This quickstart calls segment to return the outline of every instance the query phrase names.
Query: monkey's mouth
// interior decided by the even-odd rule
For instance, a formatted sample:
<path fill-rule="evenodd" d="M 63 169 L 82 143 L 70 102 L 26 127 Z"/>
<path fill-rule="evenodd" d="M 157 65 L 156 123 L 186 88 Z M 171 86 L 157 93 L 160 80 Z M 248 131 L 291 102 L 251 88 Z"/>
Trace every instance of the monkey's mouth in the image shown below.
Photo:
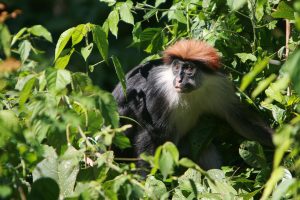
<path fill-rule="evenodd" d="M 178 86 L 175 86 L 175 88 L 176 92 L 181 93 L 186 93 L 190 91 L 189 88 L 182 87 Z"/>

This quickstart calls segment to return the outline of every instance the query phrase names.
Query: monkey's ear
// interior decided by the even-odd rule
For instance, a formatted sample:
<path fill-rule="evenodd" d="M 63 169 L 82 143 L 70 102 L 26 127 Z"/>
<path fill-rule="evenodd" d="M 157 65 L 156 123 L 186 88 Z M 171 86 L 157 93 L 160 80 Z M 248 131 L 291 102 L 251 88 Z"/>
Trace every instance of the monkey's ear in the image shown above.
<path fill-rule="evenodd" d="M 267 146 L 274 147 L 274 145 L 272 140 L 272 136 L 274 131 L 262 120 L 258 114 L 251 110 L 246 107 L 239 102 L 236 102 L 234 105 L 228 106 L 226 113 L 226 119 L 229 124 L 234 128 L 236 132 L 248 139 L 257 141 L 262 144 Z"/>

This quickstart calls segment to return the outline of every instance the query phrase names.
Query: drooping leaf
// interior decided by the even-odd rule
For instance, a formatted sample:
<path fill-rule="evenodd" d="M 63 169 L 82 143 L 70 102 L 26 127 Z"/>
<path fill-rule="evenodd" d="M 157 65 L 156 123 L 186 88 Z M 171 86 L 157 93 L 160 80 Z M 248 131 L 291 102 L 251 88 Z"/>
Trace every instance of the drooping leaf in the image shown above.
<path fill-rule="evenodd" d="M 34 87 L 36 81 L 36 77 L 33 77 L 29 79 L 26 83 L 22 89 L 20 93 L 19 102 L 21 108 L 23 108 L 24 105 L 28 98 L 31 96 L 33 87 Z"/>
<path fill-rule="evenodd" d="M 255 16 L 258 22 L 259 21 L 262 19 L 262 18 L 264 14 L 264 7 L 267 2 L 267 0 L 257 0 L 256 4 L 255 5 Z"/>
<path fill-rule="evenodd" d="M 271 74 L 270 76 L 263 80 L 258 83 L 258 85 L 253 91 L 251 95 L 252 98 L 254 99 L 256 97 L 268 87 L 271 83 L 272 82 L 276 79 L 277 76 L 275 74 Z"/>
<path fill-rule="evenodd" d="M 25 31 L 27 31 L 27 28 L 26 27 L 22 28 L 22 29 L 18 31 L 18 33 L 14 35 L 13 40 L 12 38 L 11 46 L 13 46 L 18 39 L 22 36 Z"/>
<path fill-rule="evenodd" d="M 167 1 L 165 0 L 156 0 L 155 3 L 155 7 L 157 7 L 161 4 L 165 3 Z"/>
<path fill-rule="evenodd" d="M 19 51 L 21 59 L 23 63 L 26 61 L 29 56 L 30 53 L 32 49 L 32 45 L 31 44 L 28 40 L 24 40 L 24 42 L 23 40 L 19 47 Z"/>
<path fill-rule="evenodd" d="M 56 45 L 55 52 L 55 61 L 58 58 L 68 42 L 72 36 L 73 33 L 75 29 L 73 26 L 72 28 L 68 29 L 61 34 Z"/>
<path fill-rule="evenodd" d="M 112 10 L 114 11 L 111 11 L 107 19 L 108 23 L 109 29 L 114 36 L 115 34 L 116 39 L 117 38 L 118 32 L 119 14 L 117 10 Z"/>
<path fill-rule="evenodd" d="M 0 26 L 0 48 L 1 46 L 3 50 L 6 57 L 10 57 L 11 53 L 11 47 L 10 49 L 11 41 L 11 34 L 8 28 L 5 24 L 1 23 Z"/>
<path fill-rule="evenodd" d="M 106 35 L 101 26 L 95 25 L 92 29 L 93 37 L 93 41 L 95 42 L 98 49 L 103 59 L 107 62 L 108 60 L 108 41 Z"/>
<path fill-rule="evenodd" d="M 124 72 L 119 61 L 117 57 L 113 55 L 112 58 L 111 56 L 114 66 L 115 70 L 117 74 L 119 80 L 122 86 L 122 89 L 125 96 L 126 96 L 126 81 Z"/>
<path fill-rule="evenodd" d="M 132 7 L 133 5 L 132 1 L 128 0 L 126 2 L 122 3 L 121 7 L 120 5 L 120 11 L 119 9 L 121 20 L 122 20 L 127 23 L 134 25 L 134 18 L 131 12 Z"/>
<path fill-rule="evenodd" d="M 53 41 L 52 38 L 51 34 L 46 28 L 41 25 L 37 25 L 33 26 L 27 29 L 29 33 L 30 33 L 36 36 L 45 38 L 47 41 L 51 42 Z"/>

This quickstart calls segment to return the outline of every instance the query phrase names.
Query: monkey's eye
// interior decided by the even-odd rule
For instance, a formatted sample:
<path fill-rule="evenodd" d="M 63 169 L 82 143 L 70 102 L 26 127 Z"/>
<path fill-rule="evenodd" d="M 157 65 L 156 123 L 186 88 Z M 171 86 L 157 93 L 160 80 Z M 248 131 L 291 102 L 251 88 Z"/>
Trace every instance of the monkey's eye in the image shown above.
<path fill-rule="evenodd" d="M 194 71 L 194 67 L 190 65 L 187 65 L 185 69 L 186 73 L 193 73 Z"/>

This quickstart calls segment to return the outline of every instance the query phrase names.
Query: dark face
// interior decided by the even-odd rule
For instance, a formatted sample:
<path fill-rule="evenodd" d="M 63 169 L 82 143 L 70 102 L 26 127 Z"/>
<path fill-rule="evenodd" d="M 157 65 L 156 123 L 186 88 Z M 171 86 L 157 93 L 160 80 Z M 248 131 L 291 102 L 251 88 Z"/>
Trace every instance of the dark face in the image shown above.
<path fill-rule="evenodd" d="M 206 66 L 203 63 L 190 61 L 185 61 L 178 59 L 174 59 L 171 65 L 172 65 L 172 70 L 175 77 L 173 81 L 173 84 L 177 92 L 182 93 L 187 93 L 192 91 L 200 87 L 202 78 L 205 73 L 212 73 L 212 71 Z"/>

